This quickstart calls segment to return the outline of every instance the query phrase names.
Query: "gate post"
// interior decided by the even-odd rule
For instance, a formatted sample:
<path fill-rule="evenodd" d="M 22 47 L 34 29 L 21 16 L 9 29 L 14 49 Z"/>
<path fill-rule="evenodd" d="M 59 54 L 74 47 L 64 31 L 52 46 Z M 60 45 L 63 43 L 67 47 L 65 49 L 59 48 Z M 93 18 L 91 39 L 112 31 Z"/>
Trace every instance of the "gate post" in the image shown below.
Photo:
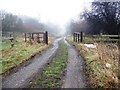
<path fill-rule="evenodd" d="M 79 38 L 80 34 L 78 32 L 78 44 L 80 40 Z"/>
<path fill-rule="evenodd" d="M 45 42 L 48 46 L 48 32 L 46 30 L 45 35 Z"/>
<path fill-rule="evenodd" d="M 76 41 L 76 33 L 74 33 L 75 35 L 75 43 Z"/>
<path fill-rule="evenodd" d="M 76 43 L 78 39 L 78 37 L 77 39 L 78 35 L 76 32 Z"/>
<path fill-rule="evenodd" d="M 73 33 L 73 41 L 75 41 L 75 33 Z"/>
<path fill-rule="evenodd" d="M 27 41 L 26 34 L 27 33 L 24 33 L 25 37 L 25 43 Z"/>
<path fill-rule="evenodd" d="M 32 32 L 32 40 L 34 40 L 34 34 Z"/>
<path fill-rule="evenodd" d="M 83 32 L 81 32 L 81 42 L 83 42 Z"/>

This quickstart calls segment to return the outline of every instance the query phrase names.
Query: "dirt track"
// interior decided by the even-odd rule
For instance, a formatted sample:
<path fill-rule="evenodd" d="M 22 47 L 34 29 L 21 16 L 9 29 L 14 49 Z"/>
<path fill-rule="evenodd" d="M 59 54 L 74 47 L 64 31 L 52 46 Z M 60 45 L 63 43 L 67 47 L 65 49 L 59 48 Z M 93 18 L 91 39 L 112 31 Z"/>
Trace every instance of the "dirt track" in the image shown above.
<path fill-rule="evenodd" d="M 80 57 L 78 53 L 72 45 L 70 45 L 64 38 L 64 40 L 68 47 L 68 61 L 67 70 L 63 86 L 61 87 L 64 88 L 84 88 L 88 87 L 86 77 L 85 69 L 85 65 L 82 58 Z"/>
<path fill-rule="evenodd" d="M 36 58 L 28 65 L 24 67 L 19 69 L 17 72 L 12 74 L 6 78 L 5 79 L 2 84 L 3 88 L 23 88 L 29 85 L 31 83 L 29 82 L 33 80 L 33 79 L 40 70 L 44 68 L 47 63 L 54 57 L 56 52 L 57 52 L 59 46 L 58 43 L 62 38 L 58 38 L 60 39 L 55 40 L 54 44 L 53 42 L 53 47 L 50 48 L 44 53 L 40 56 Z M 64 37 L 64 42 L 67 44 L 68 48 L 68 61 L 66 70 L 66 74 L 64 80 L 63 79 L 63 84 L 62 88 L 83 88 L 88 87 L 87 80 L 86 81 L 86 76 L 87 76 L 85 72 L 86 68 L 85 64 L 81 57 L 80 57 L 78 53 L 73 46 L 68 43 L 65 39 Z"/>

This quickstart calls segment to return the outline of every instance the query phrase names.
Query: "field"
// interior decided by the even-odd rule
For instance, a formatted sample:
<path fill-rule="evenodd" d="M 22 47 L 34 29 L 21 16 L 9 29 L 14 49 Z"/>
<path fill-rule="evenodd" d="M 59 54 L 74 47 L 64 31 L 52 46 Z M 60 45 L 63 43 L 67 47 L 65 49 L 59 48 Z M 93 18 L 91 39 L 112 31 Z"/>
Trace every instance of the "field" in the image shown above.
<path fill-rule="evenodd" d="M 73 42 L 71 35 L 70 37 L 69 35 L 68 39 L 77 49 L 82 57 L 83 57 L 88 67 L 89 72 L 89 76 L 90 82 L 92 86 L 92 87 L 96 87 L 99 88 L 97 87 L 107 88 L 118 87 L 120 81 L 119 64 L 119 51 L 118 44 L 116 43 L 106 43 L 102 42 L 98 43 L 94 42 L 94 44 L 92 41 L 92 45 L 97 46 L 94 48 L 86 47 L 84 43 L 79 43 Z"/>
<path fill-rule="evenodd" d="M 0 43 L 2 43 L 2 47 L 1 45 L 0 49 L 2 53 L 1 52 L 2 56 L 2 59 L 1 57 L 0 61 L 2 64 L 0 67 L 1 68 L 0 73 L 4 73 L 17 66 L 30 58 L 36 54 L 36 53 L 41 52 L 47 48 L 51 45 L 51 43 L 49 40 L 49 45 L 43 44 L 45 43 L 39 43 L 41 44 L 35 43 L 31 44 L 28 42 L 24 42 L 23 38 L 19 38 L 14 41 L 15 43 L 14 47 L 11 47 L 10 45 L 10 41 L 8 40 L 4 40 Z"/>

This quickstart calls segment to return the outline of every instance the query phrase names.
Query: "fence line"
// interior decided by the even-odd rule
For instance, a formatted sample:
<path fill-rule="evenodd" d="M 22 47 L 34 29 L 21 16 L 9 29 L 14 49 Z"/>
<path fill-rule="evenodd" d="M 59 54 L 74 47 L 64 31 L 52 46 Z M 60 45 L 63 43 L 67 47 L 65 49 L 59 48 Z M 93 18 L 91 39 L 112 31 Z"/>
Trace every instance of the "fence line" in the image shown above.
<path fill-rule="evenodd" d="M 98 35 L 94 35 L 86 34 L 82 32 L 74 32 L 73 37 L 73 41 L 78 42 L 85 42 L 89 40 L 90 41 L 91 39 L 91 42 L 98 42 L 102 41 L 107 42 L 118 42 L 120 39 L 120 35 L 103 35 L 102 33 Z"/>
<path fill-rule="evenodd" d="M 25 37 L 25 42 L 29 41 L 31 44 L 33 40 L 34 41 L 40 43 L 42 38 L 42 42 L 46 43 L 47 45 L 48 43 L 48 32 L 35 32 L 31 33 L 24 33 Z"/>
<path fill-rule="evenodd" d="M 80 32 L 75 32 L 73 36 L 75 38 L 73 38 L 75 42 L 82 42 L 83 40 L 83 32 L 79 33 Z"/>
<path fill-rule="evenodd" d="M 12 48 L 14 46 L 17 39 L 20 38 L 24 38 L 22 39 L 26 41 L 25 42 L 29 41 L 32 45 L 32 41 L 35 41 L 39 43 L 44 43 L 48 45 L 48 32 L 40 32 L 28 33 L 14 32 L 2 32 L 2 37 L 0 39 L 2 42 L 1 46 L 2 45 L 4 45 L 3 42 L 3 41 L 7 41 L 5 40 L 10 41 L 10 43 L 7 42 L 7 45 L 10 45 Z"/>

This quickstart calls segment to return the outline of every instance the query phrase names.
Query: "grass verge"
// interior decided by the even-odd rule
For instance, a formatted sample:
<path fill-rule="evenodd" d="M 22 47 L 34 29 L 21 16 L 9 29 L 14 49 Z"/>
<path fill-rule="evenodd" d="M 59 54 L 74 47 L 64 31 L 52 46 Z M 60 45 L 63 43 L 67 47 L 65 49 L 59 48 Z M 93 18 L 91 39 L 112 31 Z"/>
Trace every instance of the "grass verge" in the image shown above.
<path fill-rule="evenodd" d="M 84 45 L 85 44 L 73 42 L 72 37 L 68 37 L 68 39 L 77 49 L 80 53 L 82 57 L 83 57 L 88 67 L 89 73 L 90 82 L 93 88 L 117 88 L 120 83 L 119 64 L 119 50 L 117 45 L 112 43 L 94 43 L 95 46 L 96 44 L 96 48 L 89 48 Z"/>
<path fill-rule="evenodd" d="M 53 59 L 51 63 L 43 70 L 42 74 L 36 81 L 32 82 L 32 83 L 31 87 L 33 88 L 35 87 L 44 88 L 42 87 L 47 88 L 51 88 L 55 87 L 56 88 L 61 87 L 62 84 L 61 79 L 64 74 L 64 69 L 66 68 L 66 64 L 68 57 L 68 53 L 67 46 L 62 40 L 60 43 L 59 49 L 60 48 L 57 53 L 56 55 Z"/>
<path fill-rule="evenodd" d="M 48 45 L 41 43 L 40 44 L 36 43 L 32 44 L 32 45 L 23 41 L 24 40 L 19 39 L 18 41 L 17 39 L 17 42 L 14 47 L 10 48 L 9 48 L 2 50 L 2 51 L 1 55 L 2 53 L 2 58 L 0 60 L 0 64 L 1 62 L 0 68 L 3 68 L 1 69 L 0 70 L 0 74 L 4 73 L 15 67 L 19 65 L 33 56 L 37 53 L 42 51 L 49 47 L 51 43 L 49 41 L 49 45 Z"/>
<path fill-rule="evenodd" d="M 1 40 L 0 43 L 0 51 L 2 51 L 10 48 L 11 47 L 10 42 L 11 44 L 10 40 Z"/>

